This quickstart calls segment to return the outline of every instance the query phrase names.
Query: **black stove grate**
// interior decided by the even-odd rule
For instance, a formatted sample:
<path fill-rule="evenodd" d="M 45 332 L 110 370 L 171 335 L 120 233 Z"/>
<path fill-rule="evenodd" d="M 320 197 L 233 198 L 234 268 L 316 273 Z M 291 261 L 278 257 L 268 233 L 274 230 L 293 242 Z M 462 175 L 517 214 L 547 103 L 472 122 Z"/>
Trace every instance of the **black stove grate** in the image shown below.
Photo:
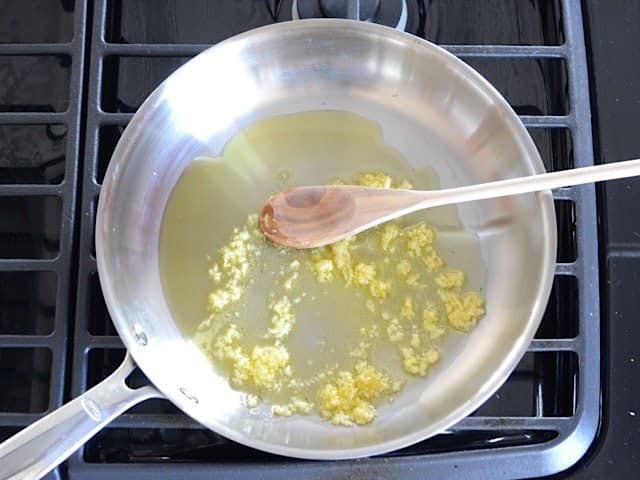
<path fill-rule="evenodd" d="M 217 475 L 247 478 L 303 475 L 308 477 L 355 476 L 455 478 L 517 478 L 550 474 L 569 467 L 582 456 L 594 438 L 599 418 L 600 366 L 596 201 L 592 185 L 558 190 L 555 195 L 558 218 L 559 249 L 554 287 L 544 320 L 528 352 L 510 379 L 483 407 L 449 431 L 416 445 L 376 458 L 339 462 L 305 462 L 266 454 L 244 447 L 202 428 L 165 401 L 151 401 L 136 407 L 115 421 L 69 460 L 68 469 L 71 478 L 111 479 L 117 477 L 142 479 L 171 478 L 202 479 Z M 97 278 L 93 236 L 95 212 L 102 177 L 116 141 L 134 112 L 149 92 L 178 66 L 213 43 L 251 28 L 291 18 L 291 2 L 245 0 L 213 2 L 98 0 L 93 5 L 86 125 L 85 160 L 82 182 L 78 291 L 73 351 L 73 394 L 78 395 L 113 371 L 125 354 L 106 311 Z M 586 58 L 580 0 L 513 2 L 502 0 L 482 1 L 482 13 L 496 29 L 481 29 L 466 2 L 408 0 L 408 31 L 440 43 L 484 74 L 510 101 L 531 133 L 550 171 L 593 164 Z"/>
<path fill-rule="evenodd" d="M 59 406 L 68 393 L 65 389 L 68 348 L 71 331 L 68 320 L 73 312 L 70 306 L 72 286 L 74 219 L 79 164 L 80 122 L 86 15 L 85 4 L 73 1 L 43 2 L 36 0 L 5 0 L 0 5 L 0 361 L 0 442 Z M 47 478 L 62 478 L 60 469 L 56 469 Z"/>

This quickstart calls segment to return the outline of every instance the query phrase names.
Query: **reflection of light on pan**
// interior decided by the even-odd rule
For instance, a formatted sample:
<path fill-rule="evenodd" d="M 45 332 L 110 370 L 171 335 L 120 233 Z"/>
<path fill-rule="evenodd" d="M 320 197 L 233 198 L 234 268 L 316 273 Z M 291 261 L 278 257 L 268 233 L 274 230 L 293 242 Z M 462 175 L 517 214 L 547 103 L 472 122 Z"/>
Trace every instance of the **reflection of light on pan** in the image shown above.
<path fill-rule="evenodd" d="M 177 71 L 167 81 L 161 96 L 169 105 L 175 130 L 179 131 L 205 142 L 218 132 L 227 128 L 238 118 L 255 108 L 259 95 L 259 88 L 253 80 L 254 76 L 247 72 L 246 62 L 242 62 L 238 49 L 234 44 L 234 48 L 226 48 L 210 54 L 209 57 L 217 57 L 215 61 L 211 58 L 197 58 Z M 221 72 L 210 65 L 225 65 L 225 71 Z"/>

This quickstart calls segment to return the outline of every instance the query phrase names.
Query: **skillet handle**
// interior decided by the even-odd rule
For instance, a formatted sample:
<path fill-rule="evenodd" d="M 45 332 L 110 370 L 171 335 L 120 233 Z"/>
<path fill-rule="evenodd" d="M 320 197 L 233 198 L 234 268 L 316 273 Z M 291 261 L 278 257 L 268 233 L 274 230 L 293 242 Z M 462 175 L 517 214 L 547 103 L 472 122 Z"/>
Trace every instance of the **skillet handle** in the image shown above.
<path fill-rule="evenodd" d="M 136 366 L 128 352 L 123 362 L 113 374 L 80 396 L 26 428 L 0 445 L 0 480 L 30 480 L 39 479 L 62 462 L 113 419 L 134 405 L 144 400 L 163 395 L 154 387 L 149 385 L 136 389 L 129 388 L 124 382 Z"/>

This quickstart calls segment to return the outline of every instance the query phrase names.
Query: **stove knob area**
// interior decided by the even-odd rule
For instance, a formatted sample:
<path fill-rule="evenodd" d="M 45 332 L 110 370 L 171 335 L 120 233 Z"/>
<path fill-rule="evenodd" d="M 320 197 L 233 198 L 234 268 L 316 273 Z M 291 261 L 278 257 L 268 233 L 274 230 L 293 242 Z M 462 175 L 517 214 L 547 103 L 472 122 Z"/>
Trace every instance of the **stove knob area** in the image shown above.
<path fill-rule="evenodd" d="M 357 19 L 392 27 L 401 30 L 405 30 L 407 22 L 407 9 L 406 0 L 294 0 L 292 6 L 292 19 L 331 18 Z"/>

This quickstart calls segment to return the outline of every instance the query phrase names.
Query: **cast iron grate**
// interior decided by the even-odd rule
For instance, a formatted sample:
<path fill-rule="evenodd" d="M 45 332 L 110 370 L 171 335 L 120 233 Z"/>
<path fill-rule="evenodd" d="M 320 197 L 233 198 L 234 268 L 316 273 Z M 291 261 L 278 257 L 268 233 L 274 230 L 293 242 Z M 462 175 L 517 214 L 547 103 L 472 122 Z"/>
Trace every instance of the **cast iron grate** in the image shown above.
<path fill-rule="evenodd" d="M 242 478 L 304 475 L 309 477 L 352 476 L 374 472 L 381 477 L 440 478 L 515 478 L 547 475 L 569 467 L 581 457 L 595 436 L 599 415 L 599 317 L 596 206 L 593 186 L 561 189 L 555 195 L 558 218 L 559 248 L 553 292 L 541 326 L 525 357 L 504 387 L 479 410 L 446 433 L 381 457 L 349 462 L 303 462 L 258 452 L 234 443 L 197 425 L 166 401 L 154 401 L 132 409 L 99 434 L 68 462 L 71 478 L 109 479 L 120 473 L 144 480 L 161 476 L 197 479 L 229 474 Z M 145 96 L 169 73 L 209 45 L 241 31 L 290 18 L 291 1 L 192 1 L 188 6 L 178 1 L 96 0 L 92 19 L 85 162 L 82 184 L 78 293 L 74 342 L 73 393 L 78 395 L 113 371 L 125 353 L 107 314 L 97 278 L 93 240 L 95 209 L 102 179 L 112 150 L 128 121 Z M 576 0 L 517 2 L 498 0 L 483 2 L 481 15 L 495 27 L 482 29 L 465 1 L 407 0 L 410 32 L 439 43 L 482 72 L 505 94 L 531 133 L 549 170 L 557 170 L 593 164 L 586 62 L 580 2 Z"/>
<path fill-rule="evenodd" d="M 0 306 L 0 418 L 0 442 L 59 406 L 68 392 L 65 387 L 71 311 L 69 307 L 72 284 L 74 222 L 80 138 L 80 120 L 84 54 L 86 11 L 84 3 L 71 1 L 6 0 L 0 3 Z M 46 478 L 62 478 L 61 470 L 57 469 Z"/>

